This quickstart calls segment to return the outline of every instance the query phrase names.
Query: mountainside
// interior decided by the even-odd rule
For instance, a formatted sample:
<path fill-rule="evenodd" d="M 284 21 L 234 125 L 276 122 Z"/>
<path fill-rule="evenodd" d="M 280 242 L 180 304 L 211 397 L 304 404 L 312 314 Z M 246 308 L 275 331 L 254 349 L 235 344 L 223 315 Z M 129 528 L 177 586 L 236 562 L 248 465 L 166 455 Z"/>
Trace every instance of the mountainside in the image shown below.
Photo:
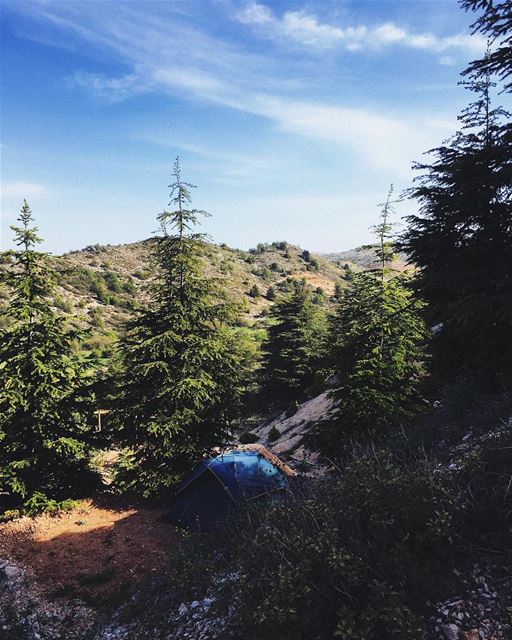
<path fill-rule="evenodd" d="M 346 264 L 354 264 L 364 269 L 376 268 L 379 264 L 375 251 L 376 245 L 367 245 L 350 250 L 341 252 L 322 254 L 324 258 L 336 264 L 341 267 Z M 406 255 L 402 253 L 396 253 L 393 262 L 393 269 L 401 271 L 406 270 L 408 266 Z"/>
<path fill-rule="evenodd" d="M 291 290 L 292 280 L 305 279 L 319 298 L 327 301 L 334 295 L 336 285 L 346 286 L 355 272 L 375 266 L 375 251 L 370 247 L 337 254 L 316 255 L 283 241 L 263 244 L 247 251 L 231 248 L 224 244 L 218 245 L 207 243 L 204 257 L 206 275 L 219 280 L 229 299 L 242 305 L 242 322 L 246 327 L 257 328 L 266 325 L 265 317 L 276 299 Z M 147 300 L 147 285 L 156 274 L 151 261 L 152 238 L 131 244 L 102 246 L 98 244 L 50 258 L 60 276 L 56 291 L 56 305 L 64 312 L 71 315 L 76 323 L 92 327 L 92 335 L 88 341 L 89 347 L 101 350 L 109 346 L 123 330 L 123 326 L 135 309 Z M 399 256 L 392 265 L 399 271 L 405 268 L 405 261 Z M 4 257 L 0 268 L 9 268 L 9 259 Z M 8 296 L 6 291 L 0 293 L 5 304 Z"/>

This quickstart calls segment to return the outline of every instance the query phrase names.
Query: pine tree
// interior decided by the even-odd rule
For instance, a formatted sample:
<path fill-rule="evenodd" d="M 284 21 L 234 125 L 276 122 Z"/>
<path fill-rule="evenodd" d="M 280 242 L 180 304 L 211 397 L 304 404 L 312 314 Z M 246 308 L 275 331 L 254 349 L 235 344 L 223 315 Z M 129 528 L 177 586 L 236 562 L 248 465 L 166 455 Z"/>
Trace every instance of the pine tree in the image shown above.
<path fill-rule="evenodd" d="M 330 394 L 336 402 L 336 408 L 332 419 L 319 425 L 312 435 L 313 442 L 322 449 L 333 453 L 352 437 L 368 433 L 381 434 L 398 427 L 414 417 L 421 404 L 418 389 L 423 373 L 424 348 L 427 336 L 426 328 L 421 317 L 422 303 L 416 299 L 409 285 L 407 276 L 393 272 L 387 265 L 393 248 L 389 240 L 391 229 L 389 222 L 392 189 L 382 209 L 382 223 L 373 228 L 379 239 L 378 253 L 381 263 L 379 268 L 354 275 L 351 286 L 341 292 L 330 324 L 329 343 L 330 373 L 336 381 Z"/>
<path fill-rule="evenodd" d="M 7 286 L 11 304 L 2 314 L 3 323 L 0 332 L 0 510 L 19 508 L 28 512 L 57 507 L 59 502 L 87 490 L 91 476 L 88 471 L 90 427 L 93 417 L 92 375 L 91 362 L 85 357 L 78 358 L 73 351 L 73 344 L 80 336 L 79 332 L 66 329 L 64 317 L 56 315 L 53 308 L 52 291 L 55 274 L 50 267 L 47 254 L 36 251 L 35 246 L 40 243 L 29 206 L 25 200 L 19 219 L 21 226 L 12 226 L 19 250 L 7 252 L 13 261 L 11 267 L 2 273 L 2 283 Z"/>
<path fill-rule="evenodd" d="M 476 99 L 462 113 L 459 119 L 462 127 L 446 144 L 432 151 L 434 159 L 430 164 L 419 164 L 415 167 L 423 172 L 409 195 L 419 201 L 419 213 L 408 218 L 409 225 L 402 239 L 402 246 L 419 269 L 416 285 L 429 305 L 429 318 L 432 325 L 437 325 L 434 355 L 435 370 L 441 378 L 449 379 L 456 373 L 466 370 L 492 387 L 512 384 L 512 127 L 509 114 L 502 109 L 492 107 L 490 94 L 494 85 L 488 75 L 483 77 L 475 72 L 464 85 L 476 95 Z"/>
<path fill-rule="evenodd" d="M 327 326 L 324 312 L 320 305 L 314 303 L 312 295 L 305 281 L 294 282 L 294 291 L 290 296 L 275 304 L 270 312 L 273 322 L 269 325 L 267 338 L 263 346 L 263 366 L 262 371 L 263 385 L 269 397 L 277 399 L 278 402 L 283 403 L 297 396 L 311 383 L 323 349 Z"/>
<path fill-rule="evenodd" d="M 241 391 L 242 355 L 230 327 L 234 319 L 233 305 L 219 302 L 221 297 L 215 283 L 205 276 L 202 258 L 205 250 L 204 237 L 192 231 L 205 211 L 189 208 L 191 202 L 190 185 L 181 179 L 178 157 L 174 166 L 170 205 L 175 209 L 159 213 L 160 232 L 155 241 L 154 256 L 158 277 L 151 289 L 151 301 L 128 326 L 126 336 L 121 345 L 124 372 L 119 384 L 116 420 L 119 425 L 121 442 L 131 450 L 124 480 L 146 495 L 157 494 L 177 481 L 190 467 L 213 449 L 229 441 L 233 421 L 237 414 Z"/>
<path fill-rule="evenodd" d="M 471 63 L 464 75 L 478 74 L 481 78 L 494 73 L 498 78 L 506 82 L 504 89 L 508 92 L 512 91 L 512 83 L 509 79 L 512 75 L 512 0 L 461 0 L 461 4 L 464 9 L 476 11 L 484 10 L 473 26 L 474 30 L 482 33 L 487 36 L 493 45 L 498 44 L 493 51 L 487 53 L 484 57 Z"/>

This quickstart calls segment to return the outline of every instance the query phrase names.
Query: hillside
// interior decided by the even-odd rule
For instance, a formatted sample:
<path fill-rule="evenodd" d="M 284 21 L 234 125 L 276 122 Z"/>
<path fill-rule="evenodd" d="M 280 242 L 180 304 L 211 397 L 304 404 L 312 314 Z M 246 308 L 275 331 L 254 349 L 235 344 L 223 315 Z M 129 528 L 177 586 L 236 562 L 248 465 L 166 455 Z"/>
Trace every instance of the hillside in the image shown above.
<path fill-rule="evenodd" d="M 371 246 L 367 245 L 350 250 L 341 252 L 322 254 L 324 258 L 342 267 L 346 264 L 352 265 L 356 265 L 364 269 L 369 269 L 378 266 L 378 262 L 373 245 Z M 404 253 L 396 253 L 393 263 L 394 269 L 402 271 L 407 268 L 407 259 Z"/>
<path fill-rule="evenodd" d="M 219 280 L 229 299 L 241 304 L 243 326 L 254 328 L 265 327 L 268 310 L 280 296 L 290 290 L 292 280 L 305 279 L 318 296 L 328 300 L 334 295 L 336 283 L 346 286 L 354 272 L 370 268 L 375 265 L 375 253 L 370 247 L 326 256 L 316 255 L 285 242 L 274 242 L 259 245 L 247 251 L 231 248 L 226 245 L 207 244 L 204 258 L 206 275 Z M 156 274 L 150 258 L 153 238 L 136 243 L 104 246 L 98 244 L 51 258 L 53 266 L 61 276 L 56 291 L 56 305 L 64 312 L 71 315 L 76 323 L 88 326 L 93 330 L 86 344 L 91 348 L 101 351 L 108 347 L 123 330 L 123 326 L 135 309 L 147 300 L 147 285 Z M 405 267 L 405 261 L 399 256 L 393 266 L 400 271 Z M 4 259 L 3 268 L 8 268 L 9 261 Z M 260 294 L 254 295 L 255 286 Z"/>

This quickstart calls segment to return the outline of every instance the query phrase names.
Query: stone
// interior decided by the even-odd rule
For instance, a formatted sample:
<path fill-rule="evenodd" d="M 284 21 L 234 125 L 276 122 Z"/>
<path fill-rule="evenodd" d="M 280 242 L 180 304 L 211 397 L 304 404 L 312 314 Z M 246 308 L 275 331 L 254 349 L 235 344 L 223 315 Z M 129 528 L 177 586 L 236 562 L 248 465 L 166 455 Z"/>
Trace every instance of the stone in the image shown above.
<path fill-rule="evenodd" d="M 455 623 L 451 623 L 442 626 L 442 632 L 446 640 L 459 640 L 459 628 Z"/>
<path fill-rule="evenodd" d="M 3 569 L 4 575 L 9 579 L 14 579 L 20 575 L 21 574 L 21 570 L 17 567 L 13 565 L 8 564 L 3 567 Z"/>

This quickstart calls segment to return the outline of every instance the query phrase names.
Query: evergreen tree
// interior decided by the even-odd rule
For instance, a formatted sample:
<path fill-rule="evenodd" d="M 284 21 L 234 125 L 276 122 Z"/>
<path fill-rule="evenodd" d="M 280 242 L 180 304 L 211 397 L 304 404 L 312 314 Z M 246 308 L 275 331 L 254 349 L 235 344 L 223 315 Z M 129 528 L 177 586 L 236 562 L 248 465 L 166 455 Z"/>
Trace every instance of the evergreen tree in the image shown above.
<path fill-rule="evenodd" d="M 512 127 L 509 114 L 500 108 L 492 108 L 490 95 L 493 84 L 488 76 L 473 74 L 465 85 L 476 94 L 476 99 L 459 116 L 462 128 L 444 145 L 433 151 L 434 160 L 429 164 L 415 165 L 423 173 L 409 194 L 420 203 L 419 213 L 408 218 L 409 225 L 402 239 L 402 246 L 419 269 L 417 284 L 422 295 L 429 304 L 429 318 L 432 325 L 437 325 L 434 356 L 437 373 L 446 378 L 465 368 L 492 386 L 512 383 Z"/>
<path fill-rule="evenodd" d="M 462 7 L 466 10 L 484 10 L 473 26 L 474 29 L 488 36 L 493 45 L 497 44 L 496 48 L 482 58 L 471 63 L 465 75 L 477 73 L 481 77 L 490 74 L 494 74 L 500 79 L 506 82 L 504 89 L 512 92 L 512 83 L 509 79 L 512 75 L 512 0 L 461 0 Z"/>
<path fill-rule="evenodd" d="M 64 317 L 56 315 L 53 309 L 52 290 L 55 274 L 50 267 L 47 254 L 36 251 L 35 247 L 40 242 L 29 206 L 25 200 L 19 219 L 21 226 L 12 226 L 19 250 L 7 252 L 14 260 L 11 268 L 1 274 L 10 296 L 10 305 L 2 314 L 4 321 L 0 333 L 0 511 L 10 508 L 19 508 L 29 512 L 58 507 L 58 502 L 87 491 L 91 476 L 87 470 L 89 455 L 90 424 L 93 420 L 91 361 L 84 357 L 78 358 L 73 351 L 73 344 L 80 336 L 79 332 L 66 329 Z"/>
<path fill-rule="evenodd" d="M 159 493 L 176 482 L 185 471 L 213 449 L 229 442 L 232 423 L 237 414 L 241 391 L 242 355 L 230 327 L 234 318 L 234 306 L 219 302 L 221 296 L 214 282 L 205 277 L 202 258 L 205 250 L 204 237 L 192 230 L 205 212 L 190 208 L 192 185 L 182 181 L 178 157 L 174 166 L 170 205 L 174 210 L 159 213 L 160 232 L 156 239 L 154 253 L 158 277 L 152 286 L 150 302 L 128 326 L 126 337 L 121 344 L 124 371 L 119 386 L 116 420 L 119 425 L 121 442 L 131 450 L 123 480 L 146 495 Z"/>
<path fill-rule="evenodd" d="M 351 286 L 341 292 L 330 324 L 329 345 L 330 373 L 336 381 L 331 396 L 337 401 L 333 419 L 323 423 L 311 434 L 315 444 L 325 451 L 334 451 L 351 437 L 368 432 L 378 434 L 399 426 L 416 414 L 421 403 L 418 392 L 418 387 L 423 375 L 424 347 L 428 333 L 421 317 L 422 303 L 416 299 L 409 285 L 407 276 L 394 273 L 387 265 L 392 248 L 389 238 L 391 227 L 388 220 L 391 208 L 391 190 L 383 207 L 382 223 L 374 228 L 379 238 L 378 255 L 382 263 L 379 268 L 354 275 Z"/>
<path fill-rule="evenodd" d="M 311 383 L 323 349 L 327 326 L 323 309 L 315 303 L 305 281 L 294 283 L 294 291 L 291 296 L 275 304 L 270 312 L 273 322 L 269 325 L 267 338 L 263 346 L 263 367 L 262 371 L 263 385 L 270 397 L 278 399 L 281 403 L 296 396 Z"/>

